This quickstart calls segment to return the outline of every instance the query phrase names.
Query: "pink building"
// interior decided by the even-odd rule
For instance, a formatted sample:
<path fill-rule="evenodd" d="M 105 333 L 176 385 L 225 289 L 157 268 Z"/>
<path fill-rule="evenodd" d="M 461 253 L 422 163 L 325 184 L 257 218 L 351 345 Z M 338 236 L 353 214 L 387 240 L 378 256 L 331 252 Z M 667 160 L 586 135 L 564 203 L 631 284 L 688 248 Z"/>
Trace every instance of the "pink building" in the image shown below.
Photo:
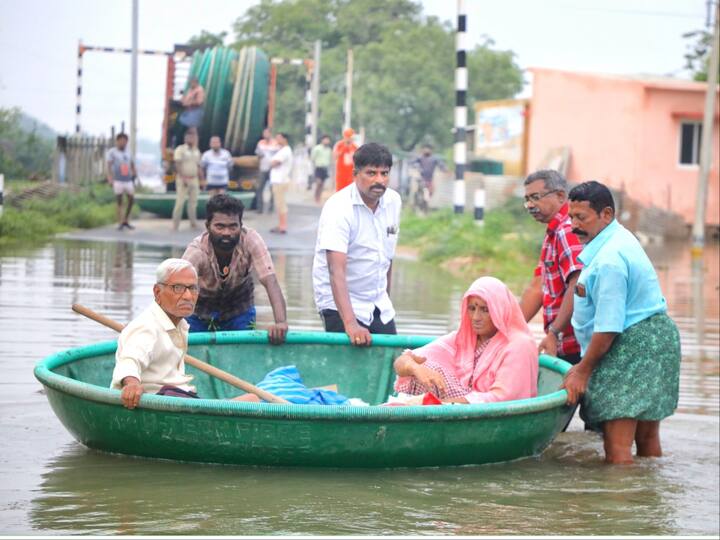
<path fill-rule="evenodd" d="M 643 206 L 652 206 L 677 213 L 689 224 L 694 220 L 700 137 L 707 84 L 669 79 L 653 79 L 581 73 L 534 68 L 528 130 L 527 164 L 530 172 L 547 163 L 550 155 L 562 148 L 568 149 L 570 156 L 567 177 L 572 182 L 595 179 L 624 192 Z M 713 152 L 708 194 L 706 224 L 716 226 L 720 223 L 720 197 L 718 112 L 720 107 L 716 104 L 713 132 Z"/>

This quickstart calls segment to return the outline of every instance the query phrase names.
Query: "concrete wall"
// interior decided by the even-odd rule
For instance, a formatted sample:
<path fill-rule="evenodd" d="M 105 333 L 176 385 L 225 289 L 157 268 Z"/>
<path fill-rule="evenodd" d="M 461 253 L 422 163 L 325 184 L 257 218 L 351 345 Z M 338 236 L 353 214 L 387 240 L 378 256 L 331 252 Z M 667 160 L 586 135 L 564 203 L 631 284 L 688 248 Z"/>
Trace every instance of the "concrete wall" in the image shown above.
<path fill-rule="evenodd" d="M 697 182 L 697 166 L 679 166 L 679 124 L 688 114 L 702 116 L 705 85 L 698 83 L 653 83 L 646 80 L 539 69 L 533 69 L 533 93 L 530 113 L 528 151 L 528 171 L 539 167 L 551 149 L 565 146 L 570 148 L 569 182 L 578 182 L 595 179 L 624 192 L 640 204 L 677 212 L 688 224 L 694 219 L 695 186 Z M 713 169 L 709 188 L 707 224 L 719 224 L 718 123 L 714 124 Z"/>
<path fill-rule="evenodd" d="M 642 126 L 642 168 L 637 172 L 636 181 L 632 186 L 628 186 L 628 194 L 648 202 L 657 207 L 674 212 L 682 216 L 688 224 L 694 222 L 696 191 L 699 169 L 697 165 L 679 165 L 680 125 L 683 120 L 702 121 L 704 106 L 704 92 L 647 87 L 644 94 L 645 98 Z M 713 158 L 708 193 L 706 223 L 716 225 L 720 222 L 720 214 L 718 151 L 720 147 L 717 118 L 718 106 L 716 103 L 716 113 L 713 132 Z"/>

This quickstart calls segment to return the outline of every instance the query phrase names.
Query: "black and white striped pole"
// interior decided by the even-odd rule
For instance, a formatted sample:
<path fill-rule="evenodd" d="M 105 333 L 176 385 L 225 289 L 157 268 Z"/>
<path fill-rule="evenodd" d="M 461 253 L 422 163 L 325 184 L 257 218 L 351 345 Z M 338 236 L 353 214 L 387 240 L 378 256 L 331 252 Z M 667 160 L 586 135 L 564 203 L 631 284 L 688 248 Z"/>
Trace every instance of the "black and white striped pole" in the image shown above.
<path fill-rule="evenodd" d="M 312 94 L 313 66 L 312 62 L 309 62 L 305 80 L 305 152 L 308 159 L 307 166 L 307 190 L 311 190 L 314 180 L 314 175 L 313 168 L 309 160 L 313 145 L 314 145 L 313 134 Z"/>
<path fill-rule="evenodd" d="M 312 135 L 312 122 L 313 118 L 312 113 L 312 87 L 313 71 L 312 62 L 308 60 L 308 66 L 306 71 L 305 82 L 305 145 L 309 152 L 310 151 L 314 143 Z"/>
<path fill-rule="evenodd" d="M 455 213 L 463 213 L 465 204 L 465 187 L 464 176 L 467 159 L 466 134 L 467 118 L 467 109 L 466 104 L 468 77 L 466 59 L 466 34 L 467 20 L 465 6 L 465 0 L 457 0 L 457 12 L 458 10 L 456 41 L 456 60 L 455 87 L 456 93 L 454 151 L 455 179 L 453 193 L 453 203 Z"/>
<path fill-rule="evenodd" d="M 312 85 L 314 77 L 315 66 L 315 62 L 310 59 L 294 58 L 290 59 L 274 57 L 269 61 L 274 65 L 284 65 L 305 66 L 306 70 L 305 79 L 305 131 L 304 142 L 309 151 L 312 147 L 314 143 L 313 138 L 313 133 L 315 129 L 313 121 L 313 96 Z"/>
<path fill-rule="evenodd" d="M 76 99 L 76 116 L 75 133 L 80 135 L 81 129 L 81 113 L 82 91 L 83 63 L 83 57 L 85 52 L 92 51 L 112 53 L 132 54 L 133 48 L 102 47 L 96 46 L 84 46 L 80 40 L 78 44 L 77 63 L 77 76 Z M 136 53 L 142 55 L 161 56 L 170 57 L 173 53 L 164 51 L 154 50 L 146 50 L 140 49 Z"/>
<path fill-rule="evenodd" d="M 474 219 L 476 225 L 484 225 L 484 213 L 486 202 L 486 196 L 485 189 L 481 188 L 477 188 L 474 193 Z"/>
<path fill-rule="evenodd" d="M 81 109 L 82 87 L 82 69 L 84 48 L 80 40 L 78 44 L 77 67 L 77 74 L 76 97 L 76 116 L 75 133 L 79 135 L 81 130 Z"/>

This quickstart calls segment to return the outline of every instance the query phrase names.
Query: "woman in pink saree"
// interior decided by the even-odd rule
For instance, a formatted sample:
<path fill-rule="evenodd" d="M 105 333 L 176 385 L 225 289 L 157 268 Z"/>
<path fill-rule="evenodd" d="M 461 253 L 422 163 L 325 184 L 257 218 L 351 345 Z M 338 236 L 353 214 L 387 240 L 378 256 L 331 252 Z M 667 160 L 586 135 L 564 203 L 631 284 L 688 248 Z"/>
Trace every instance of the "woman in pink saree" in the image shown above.
<path fill-rule="evenodd" d="M 445 403 L 486 403 L 528 398 L 537 396 L 538 350 L 515 297 L 501 281 L 492 277 L 481 277 L 473 283 L 463 296 L 459 329 L 413 351 L 406 351 L 394 361 L 394 367 L 398 376 L 395 383 L 395 391 L 410 394 L 433 393 Z"/>

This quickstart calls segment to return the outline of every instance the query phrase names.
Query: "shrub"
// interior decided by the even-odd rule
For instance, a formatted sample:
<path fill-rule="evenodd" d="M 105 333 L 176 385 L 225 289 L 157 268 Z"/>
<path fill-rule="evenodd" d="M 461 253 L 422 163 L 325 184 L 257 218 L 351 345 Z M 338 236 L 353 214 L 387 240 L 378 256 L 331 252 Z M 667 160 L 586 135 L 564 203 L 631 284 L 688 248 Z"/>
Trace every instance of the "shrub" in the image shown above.
<path fill-rule="evenodd" d="M 418 216 L 408 211 L 402 217 L 400 243 L 418 248 L 422 260 L 452 267 L 455 272 L 469 278 L 490 274 L 515 285 L 530 278 L 539 253 L 544 231 L 530 216 L 523 212 L 519 200 L 513 199 L 502 207 L 487 212 L 483 226 L 477 226 L 471 214 L 455 214 L 450 210 L 441 210 L 426 216 Z M 454 260 L 462 263 L 453 265 Z"/>

